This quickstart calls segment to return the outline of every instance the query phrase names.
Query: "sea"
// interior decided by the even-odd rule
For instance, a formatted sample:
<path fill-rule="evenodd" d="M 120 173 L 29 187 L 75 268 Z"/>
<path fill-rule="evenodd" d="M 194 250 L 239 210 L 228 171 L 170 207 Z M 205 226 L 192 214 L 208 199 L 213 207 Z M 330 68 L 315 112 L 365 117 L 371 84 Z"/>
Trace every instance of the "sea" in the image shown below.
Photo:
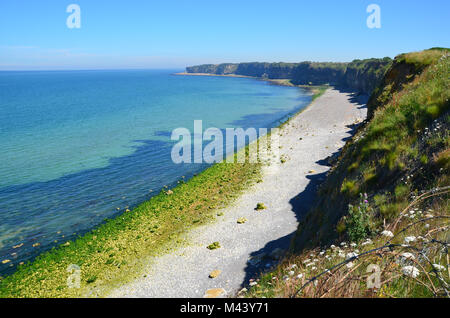
<path fill-rule="evenodd" d="M 228 128 L 274 128 L 310 103 L 312 94 L 303 88 L 274 85 L 266 81 L 247 78 L 204 76 L 178 76 L 173 74 L 181 70 L 90 70 L 86 71 L 0 71 L 0 275 L 11 274 L 19 263 L 30 261 L 43 252 L 86 233 L 108 219 L 119 215 L 158 194 L 163 187 L 174 187 L 181 178 L 188 179 L 209 166 L 204 163 L 188 163 L 174 164 L 170 153 L 176 141 L 171 140 L 172 131 L 177 128 L 186 128 L 193 132 L 194 120 L 202 120 L 203 129 L 214 127 L 222 130 Z"/>

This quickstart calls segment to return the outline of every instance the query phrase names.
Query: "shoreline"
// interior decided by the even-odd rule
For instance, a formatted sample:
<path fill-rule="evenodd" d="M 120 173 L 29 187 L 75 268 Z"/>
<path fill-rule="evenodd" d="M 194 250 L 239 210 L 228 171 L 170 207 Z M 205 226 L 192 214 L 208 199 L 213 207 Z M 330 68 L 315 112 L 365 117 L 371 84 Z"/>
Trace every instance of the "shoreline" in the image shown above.
<path fill-rule="evenodd" d="M 117 238 L 108 234 L 116 232 L 124 236 L 120 230 L 128 223 L 138 223 L 147 221 L 136 221 L 129 215 L 140 214 L 141 210 L 146 210 L 162 201 L 168 205 L 175 196 L 167 196 L 167 192 L 163 192 L 140 204 L 130 212 L 121 214 L 96 227 L 77 239 L 68 241 L 49 251 L 41 253 L 35 260 L 18 266 L 16 271 L 0 280 L 0 296 L 7 297 L 61 297 L 88 296 L 96 293 L 96 289 L 102 295 L 115 286 L 131 281 L 140 271 L 143 259 L 152 258 L 185 244 L 177 239 L 181 234 L 191 231 L 203 223 L 208 223 L 215 218 L 211 210 L 204 214 L 200 213 L 200 217 L 192 216 L 192 223 L 176 227 L 173 232 L 167 231 L 159 235 L 155 240 L 158 244 L 153 244 L 150 252 L 146 251 L 141 257 L 137 258 L 120 251 L 123 247 L 112 248 L 118 251 L 112 254 L 124 256 L 120 257 L 115 256 L 113 260 L 107 257 L 108 252 L 103 252 L 101 256 L 92 256 L 89 246 L 98 246 L 102 248 L 109 245 L 109 241 Z M 68 272 L 57 261 L 62 255 L 66 257 L 68 262 L 76 264 L 85 260 L 94 258 L 93 262 L 97 262 L 98 257 L 104 258 L 104 264 L 98 264 L 99 269 L 108 270 L 107 265 L 116 264 L 121 271 L 113 270 L 115 276 L 110 273 L 103 274 L 98 270 L 87 270 L 85 284 L 79 291 L 71 291 L 66 294 L 57 290 L 62 288 L 66 280 L 59 278 L 48 279 L 46 263 L 51 263 L 55 271 L 60 271 L 64 278 Z M 234 185 L 230 193 L 224 196 L 219 205 L 224 205 L 223 202 L 231 201 L 247 188 L 249 183 L 255 182 L 260 170 L 259 164 L 251 167 L 236 165 L 228 165 L 224 163 L 217 163 L 204 170 L 197 176 L 185 182 L 181 180 L 182 184 L 170 189 L 176 194 L 180 186 L 196 184 L 200 189 L 202 185 L 196 182 L 198 178 L 204 178 L 203 185 L 207 187 L 208 183 L 221 182 L 214 179 L 210 180 L 204 176 L 219 171 L 215 179 L 220 179 L 228 173 L 242 175 L 241 183 L 246 185 Z M 285 119 L 278 127 L 282 127 L 294 117 L 311 106 L 311 102 L 304 108 Z M 36 291 L 42 279 L 49 280 L 48 288 Z M 31 269 L 39 273 L 37 282 L 26 274 Z M 123 267 L 131 261 L 134 265 L 126 270 Z M 315 92 L 315 96 L 320 96 L 325 90 Z M 149 222 L 159 223 L 160 218 L 159 213 L 155 218 L 156 222 Z M 102 236 L 106 236 L 99 245 L 98 238 Z M 136 243 L 132 243 L 127 248 L 133 249 Z M 150 229 L 152 235 L 160 230 Z M 90 286 L 97 282 L 102 286 Z M 140 233 L 135 237 L 139 237 L 146 234 Z M 246 151 L 247 146 L 238 151 Z M 119 262 L 116 258 L 124 259 Z M 101 284 L 104 279 L 108 280 Z"/>
<path fill-rule="evenodd" d="M 174 73 L 171 75 L 178 76 L 198 76 L 221 77 L 244 78 L 252 79 L 267 82 L 273 85 L 302 88 L 311 91 L 313 95 L 313 98 L 311 102 L 316 98 L 320 97 L 326 89 L 333 87 L 329 85 L 297 85 L 292 83 L 290 79 L 273 79 L 234 74 L 222 74 L 200 73 L 194 73 L 180 72 L 178 73 Z M 311 103 L 305 107 L 305 109 L 310 106 Z M 291 115 L 294 116 L 298 113 Z"/>
<path fill-rule="evenodd" d="M 181 72 L 177 73 L 173 73 L 172 75 L 179 76 L 200 76 L 221 77 L 243 78 L 246 78 L 264 81 L 271 83 L 275 85 L 283 86 L 296 87 L 308 88 L 309 87 L 315 87 L 317 86 L 301 85 L 297 85 L 290 83 L 290 79 L 271 79 L 259 77 L 250 76 L 233 74 L 222 74 L 200 73 L 194 73 Z"/>
<path fill-rule="evenodd" d="M 69 241 L 55 249 L 42 254 L 33 262 L 20 266 L 16 272 L 0 281 L 0 297 L 100 297 L 113 294 L 122 286 L 133 283 L 148 267 L 150 263 L 166 256 L 177 250 L 185 248 L 188 236 L 197 232 L 199 228 L 213 226 L 219 222 L 221 218 L 216 211 L 225 209 L 241 198 L 248 188 L 260 184 L 261 165 L 246 165 L 218 163 L 202 171 L 199 175 L 171 189 L 171 195 L 167 189 L 149 200 L 144 202 L 130 212 L 122 214 L 97 227 L 75 241 Z M 68 264 L 89 264 L 83 267 L 82 289 L 76 290 L 65 288 Z M 316 97 L 324 93 L 325 89 L 316 91 L 310 104 L 281 123 L 279 127 L 284 129 L 292 124 L 292 119 L 298 118 L 300 114 L 310 111 Z M 180 214 L 179 211 L 184 209 L 186 200 L 197 202 L 200 209 L 188 209 L 189 215 Z M 204 201 L 211 202 L 209 206 L 202 206 Z M 239 150 L 244 152 L 248 146 Z M 50 270 L 52 276 L 47 275 Z M 218 189 L 229 189 L 224 191 Z"/>

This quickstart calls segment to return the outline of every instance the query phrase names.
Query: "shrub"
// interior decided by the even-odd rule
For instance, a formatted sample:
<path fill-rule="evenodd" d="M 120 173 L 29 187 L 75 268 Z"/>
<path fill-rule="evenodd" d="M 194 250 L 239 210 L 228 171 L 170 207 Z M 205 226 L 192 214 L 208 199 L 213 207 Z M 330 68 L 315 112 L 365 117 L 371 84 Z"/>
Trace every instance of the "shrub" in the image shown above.
<path fill-rule="evenodd" d="M 345 180 L 342 184 L 341 188 L 341 192 L 346 193 L 347 193 L 351 196 L 355 196 L 358 192 L 358 186 L 355 181 L 351 180 Z"/>
<path fill-rule="evenodd" d="M 367 194 L 360 194 L 360 202 L 356 209 L 353 205 L 349 205 L 349 213 L 346 219 L 345 226 L 347 234 L 349 238 L 352 242 L 358 242 L 367 237 L 372 233 L 371 228 L 372 228 L 368 202 L 367 199 Z"/>
<path fill-rule="evenodd" d="M 401 185 L 396 186 L 395 191 L 394 190 L 396 199 L 403 199 L 408 195 L 410 190 L 409 186 L 400 184 Z"/>

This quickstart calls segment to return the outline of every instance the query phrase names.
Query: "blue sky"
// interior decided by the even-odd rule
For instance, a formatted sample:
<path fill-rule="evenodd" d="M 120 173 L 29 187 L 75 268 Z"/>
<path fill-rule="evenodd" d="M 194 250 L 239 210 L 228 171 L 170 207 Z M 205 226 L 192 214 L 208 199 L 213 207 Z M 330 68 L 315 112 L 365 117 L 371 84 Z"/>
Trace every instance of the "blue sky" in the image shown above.
<path fill-rule="evenodd" d="M 351 0 L 316 0 L 312 1 L 294 0 L 210 0 L 206 1 L 194 0 L 127 0 L 33 0 L 0 0 L 0 70 L 152 68 L 183 68 L 188 65 L 206 63 L 257 61 L 279 61 L 294 62 L 307 60 L 318 61 L 350 61 L 356 58 L 394 56 L 399 53 L 439 46 L 450 47 L 450 0 L 373 0 L 369 1 Z M 81 29 L 70 29 L 66 27 L 67 6 L 73 3 L 81 7 Z M 381 29 L 368 29 L 366 7 L 372 3 L 378 4 L 381 9 Z"/>

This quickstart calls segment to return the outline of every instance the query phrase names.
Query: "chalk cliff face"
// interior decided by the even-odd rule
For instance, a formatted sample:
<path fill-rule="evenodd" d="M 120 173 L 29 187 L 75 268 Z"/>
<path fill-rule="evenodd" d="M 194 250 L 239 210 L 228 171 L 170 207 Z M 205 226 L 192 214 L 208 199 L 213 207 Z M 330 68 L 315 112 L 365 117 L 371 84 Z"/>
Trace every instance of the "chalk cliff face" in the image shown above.
<path fill-rule="evenodd" d="M 386 72 L 390 66 L 393 61 L 389 58 L 382 59 L 378 59 L 356 60 L 348 64 L 344 76 L 343 81 L 341 84 L 342 86 L 347 87 L 359 92 L 363 92 L 369 94 L 377 87 L 382 80 Z"/>
<path fill-rule="evenodd" d="M 392 61 L 390 58 L 379 59 L 357 60 L 350 63 L 324 63 L 312 62 L 290 63 L 263 63 L 259 62 L 241 63 L 209 64 L 187 67 L 186 73 L 202 73 L 222 75 L 228 75 L 232 74 L 262 78 L 275 79 L 290 79 L 294 85 L 317 85 L 328 84 L 350 89 L 365 94 L 370 94 L 374 88 L 378 85 Z"/>

